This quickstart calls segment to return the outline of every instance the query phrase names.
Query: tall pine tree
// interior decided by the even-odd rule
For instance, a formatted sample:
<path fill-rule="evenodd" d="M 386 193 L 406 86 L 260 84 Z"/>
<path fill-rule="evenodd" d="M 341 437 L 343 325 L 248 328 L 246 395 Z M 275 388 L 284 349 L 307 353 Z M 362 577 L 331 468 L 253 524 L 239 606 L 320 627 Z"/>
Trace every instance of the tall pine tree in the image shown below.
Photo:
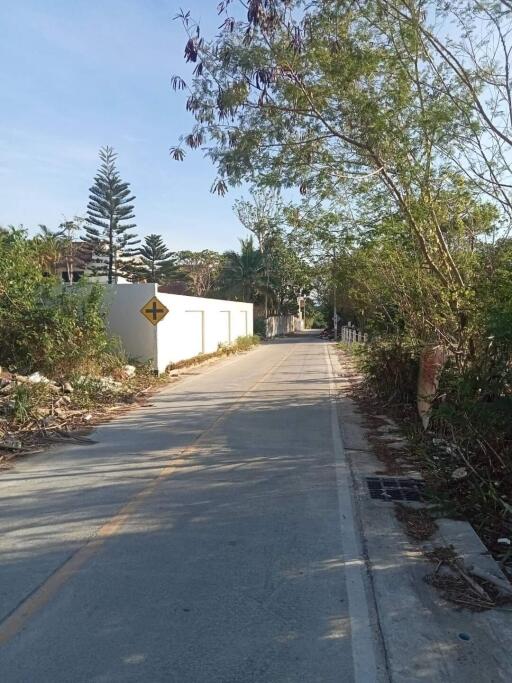
<path fill-rule="evenodd" d="M 144 243 L 138 250 L 139 257 L 136 275 L 140 278 L 142 278 L 149 282 L 160 282 L 164 273 L 167 277 L 173 272 L 174 268 L 175 255 L 167 249 L 161 236 L 156 234 L 150 234 L 144 238 Z"/>
<path fill-rule="evenodd" d="M 131 190 L 128 183 L 121 180 L 116 167 L 117 155 L 111 147 L 107 146 L 100 149 L 99 155 L 102 162 L 90 190 L 85 229 L 85 235 L 81 238 L 92 251 L 91 269 L 94 275 L 106 276 L 109 284 L 117 281 L 118 275 L 129 270 L 129 259 L 138 251 L 132 247 L 140 242 L 134 233 L 128 232 L 137 225 L 125 222 L 134 218 Z"/>

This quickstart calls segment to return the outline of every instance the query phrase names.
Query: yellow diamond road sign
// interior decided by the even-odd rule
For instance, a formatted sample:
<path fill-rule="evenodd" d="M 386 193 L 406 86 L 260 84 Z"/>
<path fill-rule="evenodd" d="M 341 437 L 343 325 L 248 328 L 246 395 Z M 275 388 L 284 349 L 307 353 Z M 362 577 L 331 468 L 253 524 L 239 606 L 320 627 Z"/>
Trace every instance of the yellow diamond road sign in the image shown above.
<path fill-rule="evenodd" d="M 147 303 L 140 311 L 154 326 L 159 322 L 166 316 L 169 311 L 156 297 L 152 297 Z"/>

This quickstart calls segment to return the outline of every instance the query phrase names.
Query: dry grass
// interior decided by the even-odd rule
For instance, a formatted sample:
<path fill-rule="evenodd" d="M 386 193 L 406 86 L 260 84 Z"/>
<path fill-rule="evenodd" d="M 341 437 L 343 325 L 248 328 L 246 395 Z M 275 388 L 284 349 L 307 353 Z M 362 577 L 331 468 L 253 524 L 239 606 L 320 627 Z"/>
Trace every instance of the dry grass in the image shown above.
<path fill-rule="evenodd" d="M 476 576 L 467 569 L 461 559 L 455 553 L 453 547 L 438 547 L 424 554 L 430 561 L 436 564 L 436 569 L 425 577 L 425 581 L 440 591 L 443 598 L 455 605 L 475 611 L 482 611 L 511 604 L 512 598 L 502 593 L 495 585 Z"/>
<path fill-rule="evenodd" d="M 399 503 L 395 503 L 395 512 L 398 519 L 404 526 L 409 536 L 416 540 L 424 541 L 430 538 L 436 530 L 437 526 L 428 509 L 424 508 L 413 508 Z"/>
<path fill-rule="evenodd" d="M 250 335 L 238 338 L 231 344 L 219 345 L 217 351 L 206 354 L 200 354 L 191 358 L 171 364 L 167 367 L 166 372 L 182 369 L 199 365 L 205 362 L 215 359 L 247 351 L 260 343 L 261 341 L 260 337 L 256 335 Z"/>

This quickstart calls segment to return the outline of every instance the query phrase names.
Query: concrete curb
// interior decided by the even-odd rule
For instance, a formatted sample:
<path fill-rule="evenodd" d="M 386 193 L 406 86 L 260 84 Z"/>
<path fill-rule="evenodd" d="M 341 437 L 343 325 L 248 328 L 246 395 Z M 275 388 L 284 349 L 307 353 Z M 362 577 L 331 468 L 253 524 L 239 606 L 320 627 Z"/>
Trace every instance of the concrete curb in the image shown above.
<path fill-rule="evenodd" d="M 507 683 L 512 679 L 512 615 L 498 609 L 477 613 L 459 609 L 442 599 L 437 590 L 425 583 L 424 577 L 432 571 L 432 564 L 424 555 L 422 544 L 408 538 L 390 503 L 370 498 L 365 478 L 382 470 L 382 464 L 373 453 L 362 416 L 353 400 L 342 392 L 337 399 L 344 444 L 354 477 L 355 499 L 362 525 L 365 548 L 391 682 L 396 683 L 421 683 L 428 681 Z M 453 545 L 455 550 L 468 564 L 484 568 L 498 576 L 503 576 L 469 523 L 450 520 L 436 520 L 440 530 L 428 544 L 440 546 Z M 334 368 L 339 377 L 341 369 L 335 349 L 331 344 L 331 355 Z"/>
<path fill-rule="evenodd" d="M 498 563 L 484 544 L 472 526 L 468 521 L 445 518 L 435 518 L 437 529 L 431 537 L 422 544 L 422 549 L 427 552 L 439 547 L 452 547 L 454 552 L 463 562 L 468 571 L 482 578 L 486 577 L 489 581 L 494 582 L 498 589 L 502 584 L 506 593 L 512 594 L 512 585 Z M 422 502 L 402 502 L 404 506 L 413 509 L 423 509 L 427 510 L 432 507 Z"/>
<path fill-rule="evenodd" d="M 487 574 L 499 581 L 509 585 L 512 592 L 512 586 L 498 564 L 494 559 L 469 522 L 461 520 L 443 519 L 435 520 L 439 530 L 431 540 L 432 545 L 453 546 L 455 552 L 463 561 L 468 570 L 483 574 Z"/>

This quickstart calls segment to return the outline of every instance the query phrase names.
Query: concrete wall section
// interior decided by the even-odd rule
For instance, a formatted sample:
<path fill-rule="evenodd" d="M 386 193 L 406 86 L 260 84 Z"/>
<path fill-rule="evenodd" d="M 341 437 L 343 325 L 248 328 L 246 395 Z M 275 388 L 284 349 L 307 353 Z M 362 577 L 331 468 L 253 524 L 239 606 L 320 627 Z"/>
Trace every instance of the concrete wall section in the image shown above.
<path fill-rule="evenodd" d="M 155 353 L 156 335 L 154 328 L 143 316 L 140 312 L 141 308 L 156 294 L 156 284 L 117 284 L 115 285 L 105 285 L 105 299 L 108 311 L 107 321 L 110 332 L 120 338 L 124 348 L 130 358 L 145 361 L 153 358 Z"/>
<path fill-rule="evenodd" d="M 210 353 L 216 351 L 220 345 L 234 342 L 238 337 L 253 333 L 252 326 L 253 313 L 252 304 L 204 298 L 158 293 L 158 298 L 169 310 L 169 314 L 157 325 L 158 353 L 157 363 L 159 372 L 163 372 L 169 364 L 195 356 L 201 353 Z"/>
<path fill-rule="evenodd" d="M 222 310 L 217 312 L 218 320 L 219 334 L 219 338 L 220 342 L 224 344 L 228 344 L 232 341 L 231 338 L 231 311 L 227 310 Z"/>
<path fill-rule="evenodd" d="M 237 337 L 253 334 L 253 305 L 248 303 L 219 300 L 162 293 L 157 291 L 157 284 L 119 284 L 107 286 L 108 321 L 111 332 L 120 338 L 129 356 L 141 360 L 152 359 L 156 370 L 163 372 L 169 364 L 190 358 L 202 353 L 216 352 L 220 344 L 233 343 Z M 154 295 L 170 312 L 154 327 L 139 311 Z"/>
<path fill-rule="evenodd" d="M 266 337 L 271 338 L 299 331 L 303 328 L 301 319 L 292 315 L 284 315 L 282 316 L 271 316 L 266 319 Z"/>

